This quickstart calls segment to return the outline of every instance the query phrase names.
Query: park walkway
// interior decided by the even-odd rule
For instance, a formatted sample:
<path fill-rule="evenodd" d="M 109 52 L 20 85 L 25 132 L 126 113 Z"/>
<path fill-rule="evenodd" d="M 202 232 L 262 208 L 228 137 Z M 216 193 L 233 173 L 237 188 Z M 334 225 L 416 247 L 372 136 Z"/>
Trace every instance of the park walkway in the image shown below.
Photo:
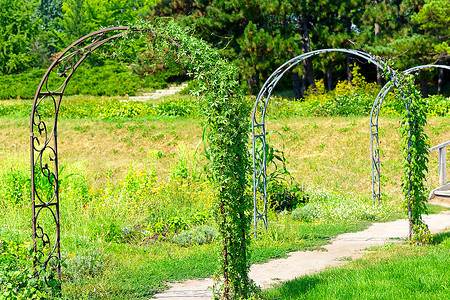
<path fill-rule="evenodd" d="M 408 232 L 408 223 L 405 219 L 396 221 L 381 223 L 375 223 L 365 230 L 358 232 L 342 234 L 331 240 L 331 244 L 324 246 L 327 251 L 301 251 L 289 253 L 289 257 L 282 259 L 276 259 L 263 264 L 252 265 L 250 272 L 250 276 L 259 287 L 267 288 L 274 284 L 284 281 L 291 280 L 297 277 L 321 271 L 328 267 L 340 266 L 351 260 L 359 258 L 363 255 L 365 249 L 369 247 L 382 245 L 388 242 L 396 241 L 407 238 Z M 155 295 L 156 299 L 187 300 L 204 300 L 211 299 L 212 295 L 211 287 L 213 283 L 212 279 L 197 279 L 179 283 L 170 283 L 171 288 L 165 292 Z M 450 227 L 450 211 L 446 211 L 441 213 L 427 216 L 424 216 L 424 220 L 432 233 L 436 233 Z"/>
<path fill-rule="evenodd" d="M 174 95 L 180 92 L 187 87 L 188 83 L 183 83 L 180 85 L 173 85 L 165 89 L 159 89 L 149 93 L 143 93 L 142 95 L 138 96 L 130 96 L 128 99 L 124 100 L 118 100 L 121 101 L 125 101 L 123 102 L 132 101 L 140 101 L 142 102 L 149 101 L 165 97 Z"/>

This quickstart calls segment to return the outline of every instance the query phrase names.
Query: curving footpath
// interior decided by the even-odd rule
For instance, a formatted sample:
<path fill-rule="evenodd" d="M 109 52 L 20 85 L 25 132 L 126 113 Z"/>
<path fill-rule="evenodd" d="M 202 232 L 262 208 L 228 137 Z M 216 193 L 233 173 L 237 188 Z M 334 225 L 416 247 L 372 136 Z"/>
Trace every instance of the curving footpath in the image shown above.
<path fill-rule="evenodd" d="M 149 93 L 145 93 L 140 96 L 131 96 L 126 100 L 120 100 L 125 102 L 128 101 L 149 101 L 161 98 L 163 97 L 175 95 L 187 87 L 188 85 L 187 83 L 183 83 L 180 85 L 176 86 L 176 85 L 168 87 L 169 88 L 157 90 L 153 92 Z"/>
<path fill-rule="evenodd" d="M 250 270 L 250 276 L 255 282 L 255 283 L 263 288 L 267 288 L 276 283 L 293 279 L 308 274 L 321 271 L 329 267 L 339 266 L 346 263 L 350 260 L 359 258 L 364 254 L 364 249 L 374 246 L 379 246 L 392 241 L 406 238 L 408 234 L 408 224 L 407 220 L 397 220 L 397 221 L 382 223 L 375 223 L 365 230 L 359 232 L 342 234 L 331 240 L 331 244 L 324 246 L 327 251 L 301 251 L 289 253 L 289 258 L 273 260 L 263 264 L 253 265 Z M 189 300 L 208 300 L 212 298 L 212 293 L 211 288 L 213 284 L 213 279 L 197 279 L 179 283 L 170 283 L 170 289 L 154 296 L 156 299 Z M 424 216 L 424 222 L 428 225 L 431 232 L 436 233 L 450 227 L 450 211 L 446 211 L 441 213 L 432 215 Z"/>

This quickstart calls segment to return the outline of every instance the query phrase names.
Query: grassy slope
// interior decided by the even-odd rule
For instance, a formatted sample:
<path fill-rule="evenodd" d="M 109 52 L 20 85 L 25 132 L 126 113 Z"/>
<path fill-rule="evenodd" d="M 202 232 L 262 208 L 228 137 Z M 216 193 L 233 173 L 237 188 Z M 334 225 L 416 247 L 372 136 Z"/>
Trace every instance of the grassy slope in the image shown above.
<path fill-rule="evenodd" d="M 368 117 L 293 118 L 271 119 L 267 124 L 268 131 L 274 130 L 282 134 L 271 133 L 269 140 L 279 149 L 284 149 L 288 162 L 288 168 L 296 179 L 306 187 L 320 187 L 331 190 L 346 192 L 357 192 L 370 197 L 371 185 L 370 141 L 368 131 Z M 97 174 L 110 169 L 114 174 L 118 173 L 123 174 L 131 163 L 135 163 L 138 168 L 149 162 L 149 151 L 154 150 L 160 151 L 164 154 L 157 162 L 158 174 L 164 175 L 168 173 L 178 145 L 184 144 L 192 151 L 201 140 L 202 130 L 197 119 L 172 119 L 168 118 L 161 120 L 121 120 L 109 121 L 76 119 L 59 121 L 59 151 L 61 164 L 83 161 L 87 162 L 88 167 Z M 398 199 L 400 193 L 401 163 L 399 139 L 397 131 L 399 118 L 382 118 L 380 122 L 380 131 L 383 192 Z M 28 155 L 29 141 L 28 120 L 2 118 L 0 124 L 0 158 L 16 155 Z M 427 128 L 431 146 L 450 139 L 450 122 L 445 118 L 430 118 Z M 430 155 L 429 172 L 427 187 L 432 188 L 438 184 L 438 154 L 434 152 Z"/>
<path fill-rule="evenodd" d="M 284 147 L 286 156 L 289 160 L 288 169 L 292 171 L 292 175 L 306 187 L 320 187 L 330 190 L 340 191 L 346 193 L 357 193 L 367 197 L 371 196 L 371 175 L 369 121 L 369 117 L 312 117 L 310 118 L 286 118 L 274 119 L 268 122 L 267 128 L 281 133 L 281 136 L 273 133 L 270 139 L 279 148 Z M 401 159 L 400 140 L 397 129 L 399 125 L 399 118 L 393 117 L 380 118 L 380 154 L 382 177 L 382 192 L 397 201 L 401 196 L 401 189 L 400 184 L 402 172 L 401 167 Z M 450 122 L 445 118 L 429 118 L 426 130 L 432 146 L 450 139 Z M 430 156 L 428 181 L 425 185 L 429 188 L 435 188 L 438 184 L 438 154 L 434 151 Z"/>
<path fill-rule="evenodd" d="M 173 162 L 178 144 L 184 144 L 192 151 L 201 140 L 202 130 L 197 120 L 187 119 L 179 119 L 173 120 L 168 118 L 164 120 L 122 120 L 110 121 L 77 119 L 71 120 L 59 120 L 58 125 L 58 148 L 61 165 L 84 161 L 93 172 L 100 174 L 110 170 L 115 175 L 123 175 L 131 163 L 135 164 L 136 168 L 140 169 L 149 164 L 150 150 L 162 151 L 163 156 L 157 162 L 156 166 L 159 175 L 164 176 L 170 171 L 170 166 Z M 1 118 L 0 123 L 0 157 L 29 155 L 29 121 L 25 119 L 13 119 Z"/>

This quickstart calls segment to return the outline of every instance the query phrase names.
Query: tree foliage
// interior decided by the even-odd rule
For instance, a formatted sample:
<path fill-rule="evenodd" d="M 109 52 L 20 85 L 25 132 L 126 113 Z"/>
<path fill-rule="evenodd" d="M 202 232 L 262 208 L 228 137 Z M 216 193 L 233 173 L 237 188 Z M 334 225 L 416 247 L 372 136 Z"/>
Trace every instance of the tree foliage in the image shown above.
<path fill-rule="evenodd" d="M 5 23 L 23 28 L 26 23 L 27 29 L 6 33 L 6 25 L 1 29 L 5 38 L 2 42 L 2 62 L 1 72 L 6 73 L 25 71 L 34 66 L 45 67 L 51 61 L 51 57 L 85 34 L 106 27 L 126 24 L 141 18 L 167 17 L 176 19 L 181 24 L 195 29 L 195 35 L 205 40 L 238 68 L 241 84 L 253 92 L 258 91 L 262 84 L 281 63 L 293 57 L 312 50 L 327 48 L 352 48 L 349 39 L 369 52 L 386 57 L 396 57 L 395 67 L 401 69 L 427 63 L 448 63 L 449 5 L 447 0 L 303 0 L 299 1 L 285 0 L 250 0 L 236 1 L 214 0 L 109 0 L 43 0 L 39 2 L 19 0 L 1 0 Z M 282 79 L 280 87 L 286 89 L 293 87 L 296 98 L 302 98 L 305 91 L 311 86 L 311 90 L 315 90 L 315 79 L 323 78 L 326 89 L 333 89 L 336 81 L 345 79 L 351 81 L 351 67 L 356 61 L 352 56 L 339 53 L 330 53 L 318 59 L 308 59 L 292 70 L 292 80 Z M 152 54 L 139 57 L 140 71 L 150 69 L 146 65 L 151 63 Z M 439 93 L 443 92 L 445 83 L 443 70 L 439 75 Z M 374 71 L 365 67 L 366 77 L 371 81 L 375 80 Z M 88 62 L 95 65 L 102 61 L 91 58 Z M 382 83 L 378 70 L 376 81 Z M 13 13 L 5 14 L 14 6 Z"/>
<path fill-rule="evenodd" d="M 34 55 L 30 55 L 31 48 L 37 36 L 39 20 L 34 17 L 34 12 L 38 5 L 37 1 L 15 0 L 0 0 L 0 73 L 15 73 L 27 70 L 35 61 Z"/>

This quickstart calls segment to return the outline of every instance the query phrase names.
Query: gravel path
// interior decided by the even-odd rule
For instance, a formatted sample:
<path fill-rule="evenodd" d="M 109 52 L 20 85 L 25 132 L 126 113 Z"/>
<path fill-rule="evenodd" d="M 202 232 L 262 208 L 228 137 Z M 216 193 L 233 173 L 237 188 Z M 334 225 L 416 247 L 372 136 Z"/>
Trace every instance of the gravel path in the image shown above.
<path fill-rule="evenodd" d="M 408 234 L 408 223 L 405 219 L 396 221 L 383 223 L 375 223 L 365 230 L 359 232 L 342 234 L 333 239 L 330 244 L 323 247 L 328 251 L 301 251 L 289 253 L 289 258 L 272 260 L 267 263 L 254 265 L 251 267 L 250 276 L 255 282 L 255 283 L 263 288 L 267 288 L 276 283 L 289 280 L 308 274 L 321 271 L 328 267 L 339 266 L 345 264 L 350 260 L 360 258 L 363 254 L 365 248 L 382 245 L 387 242 L 400 239 L 405 239 Z M 171 288 L 165 292 L 155 295 L 155 299 L 188 300 L 210 300 L 212 296 L 211 286 L 213 285 L 213 279 L 197 279 L 179 283 L 170 283 Z M 424 216 L 424 220 L 432 233 L 436 233 L 450 227 L 450 210 L 439 214 Z"/>
<path fill-rule="evenodd" d="M 126 100 L 121 100 L 124 101 L 148 101 L 160 98 L 162 97 L 174 95 L 182 90 L 187 87 L 187 83 L 184 83 L 178 86 L 172 86 L 166 89 L 156 90 L 155 92 L 149 93 L 145 93 L 140 96 L 131 96 Z"/>

